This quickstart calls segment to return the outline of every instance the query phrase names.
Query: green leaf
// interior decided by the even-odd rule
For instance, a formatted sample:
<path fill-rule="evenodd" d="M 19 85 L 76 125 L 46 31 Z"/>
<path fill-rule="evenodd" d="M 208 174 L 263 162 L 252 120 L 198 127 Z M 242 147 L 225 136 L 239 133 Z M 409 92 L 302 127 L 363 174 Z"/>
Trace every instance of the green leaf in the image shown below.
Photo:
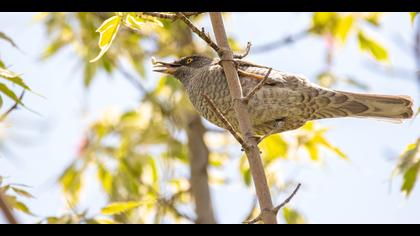
<path fill-rule="evenodd" d="M 157 185 L 159 180 L 158 169 L 155 159 L 151 156 L 148 156 L 148 159 L 152 173 L 152 180 L 154 185 Z"/>
<path fill-rule="evenodd" d="M 68 42 L 65 41 L 61 39 L 57 39 L 48 45 L 43 52 L 41 56 L 41 59 L 45 60 L 46 59 L 53 56 L 54 55 L 66 46 L 68 45 Z"/>
<path fill-rule="evenodd" d="M 0 92 L 1 92 L 10 98 L 17 103 L 21 105 L 23 105 L 23 104 L 17 95 L 4 84 L 2 83 L 0 83 Z"/>
<path fill-rule="evenodd" d="M 389 61 L 389 58 L 387 50 L 378 42 L 374 40 L 374 39 L 367 36 L 363 31 L 358 31 L 358 36 L 359 46 L 361 50 L 367 52 L 373 56 L 376 60 L 381 61 Z"/>
<path fill-rule="evenodd" d="M 338 147 L 333 146 L 330 142 L 325 139 L 324 137 L 318 136 L 315 140 L 315 142 L 317 142 L 322 145 L 326 148 L 333 152 L 343 159 L 349 160 L 345 153 L 341 151 Z"/>
<path fill-rule="evenodd" d="M 417 110 L 416 115 L 415 113 L 414 118 L 416 118 L 420 113 L 420 106 Z"/>
<path fill-rule="evenodd" d="M 34 198 L 34 196 L 25 190 L 15 187 L 11 187 L 11 188 L 14 192 L 20 196 L 28 198 Z"/>
<path fill-rule="evenodd" d="M 97 65 L 95 64 L 89 63 L 85 63 L 83 79 L 84 84 L 85 88 L 88 88 L 91 84 L 97 71 Z"/>
<path fill-rule="evenodd" d="M 0 77 L 2 77 L 19 86 L 25 89 L 30 91 L 31 89 L 25 83 L 19 75 L 11 71 L 1 68 L 0 69 Z"/>
<path fill-rule="evenodd" d="M 111 45 L 117 34 L 120 26 L 121 20 L 121 16 L 116 15 L 112 17 L 111 17 L 105 21 L 103 23 L 97 30 L 100 34 L 100 38 L 98 44 L 101 50 L 98 56 L 90 61 L 92 63 L 98 61 L 107 51 Z"/>
<path fill-rule="evenodd" d="M 140 13 L 136 15 L 137 19 L 140 20 L 148 21 L 155 24 L 156 25 L 160 27 L 164 27 L 164 25 L 160 20 L 155 17 L 150 16 L 146 15 Z"/>
<path fill-rule="evenodd" d="M 282 136 L 277 134 L 278 135 L 272 135 L 264 139 L 259 146 L 265 160 L 269 162 L 273 161 L 278 158 L 283 158 L 283 159 L 287 158 L 288 145 L 286 141 L 284 140 Z"/>
<path fill-rule="evenodd" d="M 414 24 L 415 19 L 418 13 L 419 12 L 410 12 L 410 19 L 412 24 Z"/>
<path fill-rule="evenodd" d="M 415 185 L 417 178 L 418 174 L 420 171 L 420 160 L 418 163 L 412 166 L 408 169 L 404 175 L 403 180 L 403 184 L 401 190 L 406 196 L 409 196 L 413 189 Z"/>
<path fill-rule="evenodd" d="M 287 207 L 285 207 L 282 209 L 284 218 L 287 224 L 305 224 L 306 222 L 306 221 L 302 215 L 297 211 Z"/>
<path fill-rule="evenodd" d="M 330 31 L 331 32 L 334 25 L 335 24 L 338 17 L 338 13 L 332 12 L 315 12 L 312 17 L 312 31 L 313 31 L 318 34 L 322 34 L 328 31 Z"/>
<path fill-rule="evenodd" d="M 68 197 L 69 195 L 72 204 L 76 204 L 78 202 L 81 188 L 82 188 L 83 170 L 78 170 L 73 164 L 66 169 L 62 175 L 59 180 L 59 182 L 63 189 L 63 191 Z"/>
<path fill-rule="evenodd" d="M 105 215 L 115 215 L 123 213 L 138 207 L 142 204 L 141 203 L 132 201 L 128 202 L 118 202 L 112 203 L 107 206 L 103 208 L 102 207 L 101 213 Z"/>
<path fill-rule="evenodd" d="M 349 15 L 343 17 L 339 20 L 337 25 L 335 29 L 335 33 L 340 39 L 343 43 L 345 43 L 352 28 L 354 22 L 354 18 L 353 15 L 349 14 Z"/>
<path fill-rule="evenodd" d="M 135 30 L 140 30 L 145 24 L 145 23 L 144 19 L 137 17 L 136 16 L 132 14 L 128 14 L 125 20 L 126 25 L 131 28 Z"/>
<path fill-rule="evenodd" d="M 244 182 L 247 186 L 250 186 L 252 182 L 252 178 L 251 173 L 248 162 L 247 163 L 247 159 L 244 155 L 241 159 L 240 164 L 240 170 L 242 177 L 242 178 Z"/>
<path fill-rule="evenodd" d="M 98 163 L 98 177 L 101 183 L 104 190 L 109 194 L 111 194 L 112 191 L 113 177 L 110 172 L 106 169 L 104 165 L 100 163 Z"/>
<path fill-rule="evenodd" d="M 305 147 L 307 150 L 309 154 L 310 159 L 314 161 L 319 161 L 320 159 L 319 150 L 317 146 L 314 142 L 310 141 L 312 142 L 307 142 L 305 145 Z"/>
<path fill-rule="evenodd" d="M 371 12 L 367 14 L 364 18 L 364 20 L 365 20 L 372 25 L 377 27 L 380 26 L 381 15 L 382 17 L 383 13 L 379 12 Z"/>
<path fill-rule="evenodd" d="M 17 201 L 13 204 L 13 208 L 24 213 L 28 215 L 34 216 L 34 215 L 27 206 L 23 203 L 19 201 Z"/>
<path fill-rule="evenodd" d="M 12 45 L 14 47 L 18 49 L 18 47 L 14 41 L 8 36 L 4 33 L 2 32 L 0 32 L 0 39 L 2 39 L 6 41 Z"/>

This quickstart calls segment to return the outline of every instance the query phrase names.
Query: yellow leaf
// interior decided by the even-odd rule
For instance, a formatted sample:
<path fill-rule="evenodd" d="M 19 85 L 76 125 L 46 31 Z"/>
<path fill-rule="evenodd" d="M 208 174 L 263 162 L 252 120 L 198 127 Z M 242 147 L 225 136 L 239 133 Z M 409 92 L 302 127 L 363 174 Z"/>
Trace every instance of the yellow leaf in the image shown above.
<path fill-rule="evenodd" d="M 311 159 L 311 160 L 315 161 L 319 161 L 320 159 L 318 147 L 313 142 L 309 142 L 305 144 L 305 147 L 307 150 Z"/>
<path fill-rule="evenodd" d="M 106 20 L 97 30 L 100 34 L 100 38 L 98 44 L 101 50 L 98 56 L 90 61 L 91 63 L 94 62 L 98 61 L 107 51 L 111 45 L 117 34 L 118 30 L 119 29 L 121 20 L 121 16 L 113 16 Z"/>
<path fill-rule="evenodd" d="M 409 196 L 414 187 L 415 186 L 418 174 L 420 171 L 420 162 L 418 162 L 418 163 L 409 168 L 405 173 L 403 177 L 403 184 L 401 188 L 401 191 L 407 196 Z"/>
<path fill-rule="evenodd" d="M 112 203 L 107 206 L 103 208 L 102 207 L 101 213 L 105 215 L 114 215 L 123 213 L 138 207 L 142 204 L 141 203 L 132 201 L 128 202 L 118 202 Z"/>
<path fill-rule="evenodd" d="M 350 14 L 341 18 L 340 19 L 336 27 L 336 33 L 337 35 L 343 43 L 347 41 L 346 40 L 348 37 L 348 35 L 351 30 L 353 25 L 354 19 L 353 15 Z"/>
<path fill-rule="evenodd" d="M 381 61 L 389 61 L 388 53 L 386 49 L 378 42 L 374 40 L 374 39 L 367 36 L 363 31 L 358 31 L 358 36 L 359 46 L 362 51 L 365 51 L 371 54 L 376 60 Z"/>
<path fill-rule="evenodd" d="M 418 13 L 419 12 L 410 12 L 410 19 L 412 24 L 414 24 L 415 18 Z"/>
<path fill-rule="evenodd" d="M 284 207 L 283 210 L 283 215 L 285 220 L 287 224 L 305 224 L 306 222 L 305 218 L 297 211 L 292 209 L 288 207 Z"/>
<path fill-rule="evenodd" d="M 288 144 L 283 138 L 282 136 L 277 134 L 278 135 L 272 135 L 264 139 L 259 146 L 263 154 L 264 159 L 268 162 L 274 161 L 277 158 L 283 158 L 283 159 L 287 158 Z"/>
<path fill-rule="evenodd" d="M 133 14 L 128 14 L 125 20 L 126 25 L 131 28 L 137 30 L 141 29 L 144 26 L 145 22 L 141 18 L 131 15 Z"/>
<path fill-rule="evenodd" d="M 101 218 L 95 218 L 95 221 L 99 223 L 100 224 L 117 224 L 119 223 L 111 219 Z"/>

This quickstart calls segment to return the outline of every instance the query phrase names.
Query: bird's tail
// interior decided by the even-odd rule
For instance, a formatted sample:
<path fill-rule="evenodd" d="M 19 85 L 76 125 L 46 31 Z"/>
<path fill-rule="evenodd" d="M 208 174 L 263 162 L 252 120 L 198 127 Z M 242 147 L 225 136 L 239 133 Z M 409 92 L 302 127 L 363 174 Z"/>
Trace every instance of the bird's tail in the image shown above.
<path fill-rule="evenodd" d="M 369 117 L 389 120 L 394 121 L 398 121 L 402 119 L 408 119 L 413 117 L 413 110 L 412 108 L 413 102 L 411 97 L 405 96 L 381 95 L 377 94 L 355 93 L 339 91 L 334 91 L 335 94 L 328 99 L 331 100 L 325 111 L 334 117 L 343 117 L 347 116 L 354 117 Z M 319 110 L 322 113 L 323 108 Z"/>

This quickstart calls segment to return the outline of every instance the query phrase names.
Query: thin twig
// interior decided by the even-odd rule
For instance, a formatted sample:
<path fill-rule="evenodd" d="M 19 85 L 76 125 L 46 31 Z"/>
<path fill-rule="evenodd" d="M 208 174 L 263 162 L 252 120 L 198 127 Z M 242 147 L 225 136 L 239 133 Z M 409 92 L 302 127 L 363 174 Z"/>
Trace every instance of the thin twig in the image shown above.
<path fill-rule="evenodd" d="M 257 200 L 255 197 L 252 202 L 251 207 L 246 217 L 245 216 L 245 220 L 241 221 L 244 223 L 248 223 L 251 220 L 256 209 Z"/>
<path fill-rule="evenodd" d="M 242 146 L 244 149 L 248 146 L 235 130 L 231 124 L 226 118 L 223 114 L 218 108 L 209 96 L 205 94 L 203 96 L 206 100 L 210 107 L 220 120 L 223 124 L 224 122 L 225 127 L 235 138 Z"/>
<path fill-rule="evenodd" d="M 18 223 L 12 211 L 7 203 L 5 198 L 3 194 L 4 193 L 0 191 L 0 209 L 3 213 L 5 217 L 10 224 L 18 224 Z"/>
<path fill-rule="evenodd" d="M 250 91 L 248 95 L 245 96 L 242 100 L 243 102 L 248 103 L 249 101 L 255 94 L 257 92 L 263 87 L 269 77 L 270 74 L 272 70 L 270 67 L 264 78 Z"/>
<path fill-rule="evenodd" d="M 10 114 L 10 113 L 18 108 L 19 104 L 22 100 L 25 94 L 25 90 L 23 90 L 17 101 L 5 112 L 0 116 L 0 122 L 5 120 Z"/>
<path fill-rule="evenodd" d="M 253 43 L 249 42 L 248 41 L 247 46 L 244 53 L 242 54 L 235 54 L 232 56 L 236 59 L 242 59 L 246 57 L 246 55 L 247 57 L 249 53 L 252 46 L 252 44 Z"/>
<path fill-rule="evenodd" d="M 158 18 L 165 19 L 169 19 L 174 20 L 178 19 L 176 13 L 172 13 L 154 12 L 142 12 L 142 14 Z M 183 12 L 182 14 L 186 16 L 187 17 L 196 16 L 205 12 Z"/>
<path fill-rule="evenodd" d="M 213 41 L 205 31 L 203 27 L 202 30 L 199 30 L 183 13 L 179 13 L 179 12 L 175 14 L 179 17 L 180 21 L 181 20 L 196 34 L 202 39 L 211 47 L 216 51 L 218 55 L 221 55 L 223 52 L 223 50 L 214 42 Z"/>
<path fill-rule="evenodd" d="M 301 183 L 299 183 L 290 196 L 287 198 L 279 205 L 273 209 L 273 213 L 274 212 L 276 216 L 281 208 L 282 209 L 285 205 L 286 205 L 292 200 L 299 190 L 301 186 Z M 262 214 L 259 215 L 259 216 L 252 220 L 245 223 L 251 224 L 254 224 L 262 220 Z"/>

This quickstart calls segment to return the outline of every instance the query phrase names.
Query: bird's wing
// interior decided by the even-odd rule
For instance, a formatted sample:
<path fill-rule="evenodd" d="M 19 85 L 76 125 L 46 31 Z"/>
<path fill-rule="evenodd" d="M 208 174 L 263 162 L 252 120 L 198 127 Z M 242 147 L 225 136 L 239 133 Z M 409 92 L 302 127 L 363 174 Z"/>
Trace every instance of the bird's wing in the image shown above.
<path fill-rule="evenodd" d="M 303 87 L 310 86 L 309 80 L 305 77 L 301 75 L 284 72 L 272 69 L 266 82 L 267 85 L 276 85 L 282 87 L 286 87 L 291 89 L 295 89 L 299 87 Z M 246 76 L 252 78 L 256 80 L 260 80 L 264 78 L 268 74 L 269 70 L 268 68 L 246 65 L 240 65 L 239 69 L 246 72 L 246 73 L 258 75 L 259 77 Z"/>

